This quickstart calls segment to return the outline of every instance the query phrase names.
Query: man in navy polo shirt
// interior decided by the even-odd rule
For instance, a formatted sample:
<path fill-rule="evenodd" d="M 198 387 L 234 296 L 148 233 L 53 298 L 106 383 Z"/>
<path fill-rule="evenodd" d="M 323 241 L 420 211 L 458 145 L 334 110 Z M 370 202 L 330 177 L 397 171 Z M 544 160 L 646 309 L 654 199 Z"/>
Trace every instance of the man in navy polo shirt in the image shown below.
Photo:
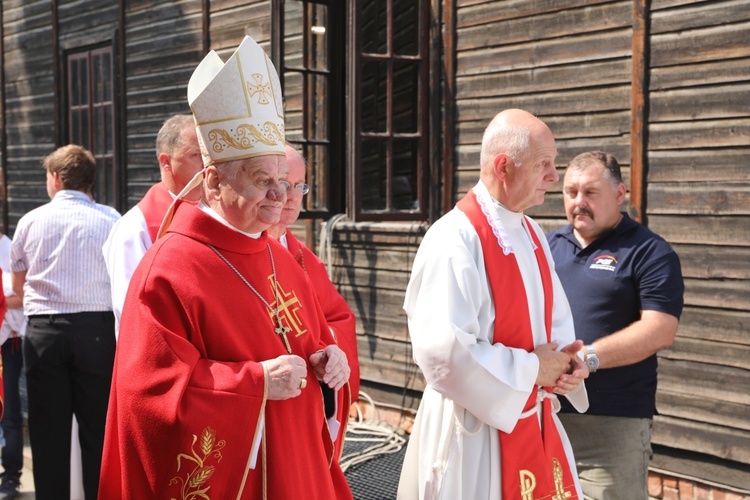
<path fill-rule="evenodd" d="M 586 344 L 581 353 L 592 373 L 586 383 L 591 407 L 584 415 L 576 413 L 562 399 L 563 409 L 559 416 L 570 438 L 585 497 L 595 499 L 647 499 L 647 481 L 652 419 L 655 412 L 655 396 L 657 381 L 657 351 L 672 345 L 683 305 L 684 286 L 678 256 L 666 241 L 619 210 L 627 194 L 617 161 L 613 156 L 597 151 L 581 153 L 571 161 L 565 174 L 563 190 L 565 210 L 569 225 L 547 234 L 557 273 L 567 294 L 573 314 L 576 336 Z"/>

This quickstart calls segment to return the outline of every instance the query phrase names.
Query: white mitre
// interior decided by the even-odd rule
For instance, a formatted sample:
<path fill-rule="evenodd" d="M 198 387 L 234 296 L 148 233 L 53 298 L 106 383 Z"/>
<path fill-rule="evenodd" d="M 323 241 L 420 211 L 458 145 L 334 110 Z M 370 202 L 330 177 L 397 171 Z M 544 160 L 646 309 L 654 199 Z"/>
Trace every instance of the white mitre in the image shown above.
<path fill-rule="evenodd" d="M 196 124 L 197 135 L 203 158 L 204 165 L 209 166 L 217 163 L 263 155 L 285 155 L 283 103 L 280 83 L 274 66 L 261 47 L 250 36 L 245 36 L 244 40 L 226 63 L 213 51 L 206 55 L 193 73 L 188 85 L 188 99 Z"/>

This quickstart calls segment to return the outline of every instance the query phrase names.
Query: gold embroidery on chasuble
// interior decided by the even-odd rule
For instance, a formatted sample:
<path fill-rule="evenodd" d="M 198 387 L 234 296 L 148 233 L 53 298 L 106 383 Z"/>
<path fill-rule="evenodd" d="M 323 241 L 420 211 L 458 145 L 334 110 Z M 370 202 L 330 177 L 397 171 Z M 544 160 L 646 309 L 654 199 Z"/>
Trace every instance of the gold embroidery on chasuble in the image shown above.
<path fill-rule="evenodd" d="M 552 498 L 552 500 L 564 500 L 571 497 L 571 492 L 565 491 L 563 481 L 563 471 L 559 461 L 555 458 L 552 459 L 553 465 L 553 474 L 555 489 L 555 494 Z"/>
<path fill-rule="evenodd" d="M 199 439 L 197 435 L 192 435 L 192 443 L 190 447 L 190 454 L 180 453 L 177 457 L 177 475 L 170 480 L 169 485 L 180 484 L 180 499 L 185 500 L 197 498 L 210 499 L 208 492 L 210 488 L 209 481 L 216 467 L 208 464 L 210 459 L 215 459 L 217 464 L 222 458 L 221 450 L 226 444 L 225 440 L 216 441 L 216 431 L 209 426 L 203 430 Z M 185 466 L 184 475 L 179 475 L 184 464 Z M 196 442 L 199 446 L 196 451 Z M 177 500 L 173 496 L 171 500 Z"/>
<path fill-rule="evenodd" d="M 294 332 L 294 336 L 298 337 L 308 332 L 298 315 L 299 310 L 303 308 L 302 304 L 294 291 L 288 292 L 278 283 L 278 302 L 271 303 L 271 307 L 278 312 L 278 316 L 283 323 Z M 274 289 L 274 276 L 270 275 L 268 278 L 272 292 Z M 274 321 L 274 316 L 273 312 L 269 311 L 270 318 Z"/>
<path fill-rule="evenodd" d="M 531 471 L 527 470 L 520 470 L 520 482 L 521 496 L 522 500 L 534 500 L 533 493 L 536 487 L 536 479 L 534 475 Z"/>

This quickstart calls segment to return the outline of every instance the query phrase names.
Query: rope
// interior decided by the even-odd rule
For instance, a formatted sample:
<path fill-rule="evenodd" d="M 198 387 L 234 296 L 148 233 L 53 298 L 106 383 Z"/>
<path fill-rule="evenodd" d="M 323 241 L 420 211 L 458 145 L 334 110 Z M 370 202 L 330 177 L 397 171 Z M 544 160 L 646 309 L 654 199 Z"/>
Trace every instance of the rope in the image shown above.
<path fill-rule="evenodd" d="M 348 425 L 346 437 L 347 442 L 374 443 L 359 452 L 347 453 L 341 457 L 340 466 L 344 472 L 349 468 L 380 456 L 399 452 L 406 443 L 401 430 L 387 423 L 375 418 L 365 419 L 358 404 L 354 406 L 357 408 L 357 418 L 350 418 Z M 375 415 L 379 415 L 379 409 L 373 400 L 365 393 L 360 390 L 360 399 L 364 398 L 371 406 Z"/>

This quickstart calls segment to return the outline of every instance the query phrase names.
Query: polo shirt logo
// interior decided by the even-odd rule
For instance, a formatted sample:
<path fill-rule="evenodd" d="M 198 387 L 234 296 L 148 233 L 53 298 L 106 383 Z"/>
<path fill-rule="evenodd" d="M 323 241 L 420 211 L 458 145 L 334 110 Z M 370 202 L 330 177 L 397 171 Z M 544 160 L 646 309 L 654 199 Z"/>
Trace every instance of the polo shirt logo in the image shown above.
<path fill-rule="evenodd" d="M 602 254 L 593 258 L 593 263 L 591 264 L 590 269 L 597 270 L 603 270 L 612 272 L 616 272 L 616 266 L 618 262 L 614 256 L 606 254 Z"/>

